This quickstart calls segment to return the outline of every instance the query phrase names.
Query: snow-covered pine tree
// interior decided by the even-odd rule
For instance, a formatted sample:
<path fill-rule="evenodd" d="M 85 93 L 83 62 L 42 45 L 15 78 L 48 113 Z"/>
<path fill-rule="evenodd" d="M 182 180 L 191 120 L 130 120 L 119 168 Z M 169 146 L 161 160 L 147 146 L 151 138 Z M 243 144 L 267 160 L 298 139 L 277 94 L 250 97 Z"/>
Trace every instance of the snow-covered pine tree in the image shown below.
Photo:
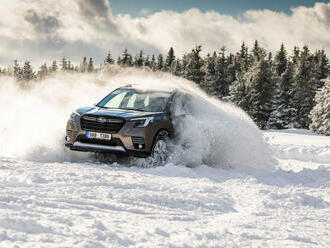
<path fill-rule="evenodd" d="M 287 128 L 291 128 L 297 125 L 296 120 L 297 110 L 294 104 L 293 100 L 294 90 L 293 86 L 295 81 L 294 74 L 294 67 L 292 62 L 288 61 L 286 70 L 280 75 L 282 76 L 277 76 L 275 80 L 275 87 L 274 94 L 272 98 L 272 111 L 268 120 L 266 128 L 281 129 Z"/>
<path fill-rule="evenodd" d="M 40 68 L 41 69 L 37 72 L 37 76 L 40 80 L 41 79 L 45 78 L 48 73 L 48 68 L 46 63 L 45 63 L 41 65 Z"/>
<path fill-rule="evenodd" d="M 272 103 L 271 108 L 272 110 L 268 121 L 266 127 L 268 129 L 280 129 L 284 128 L 285 124 L 283 120 L 283 111 L 286 111 L 285 108 L 288 104 L 283 98 L 286 89 L 284 89 L 286 82 L 283 81 L 282 75 L 285 71 L 288 63 L 287 53 L 283 44 L 282 44 L 279 51 L 276 55 L 274 61 L 273 75 L 274 85 L 275 83 L 272 99 Z"/>
<path fill-rule="evenodd" d="M 251 65 L 251 59 L 248 52 L 248 49 L 244 42 L 243 42 L 241 46 L 241 47 L 240 51 L 236 54 L 236 59 L 235 57 L 236 63 L 236 68 L 238 72 L 247 72 Z"/>
<path fill-rule="evenodd" d="M 19 64 L 17 60 L 14 60 L 13 70 L 13 74 L 17 81 L 23 80 L 23 71 Z"/>
<path fill-rule="evenodd" d="M 94 67 L 92 58 L 89 58 L 88 66 L 87 67 L 87 71 L 89 72 L 93 72 L 94 71 Z"/>
<path fill-rule="evenodd" d="M 246 95 L 247 107 L 247 112 L 260 128 L 264 129 L 267 125 L 268 120 L 270 116 L 271 110 L 271 98 L 273 94 L 274 87 L 272 78 L 272 74 L 270 62 L 264 58 L 261 58 L 260 61 L 250 68 L 248 72 L 244 75 L 247 79 L 246 83 L 247 97 Z"/>
<path fill-rule="evenodd" d="M 292 61 L 294 65 L 297 65 L 300 59 L 300 51 L 299 47 L 295 46 L 293 50 L 293 53 L 291 57 Z"/>
<path fill-rule="evenodd" d="M 142 49 L 141 51 L 139 51 L 138 55 L 137 53 L 134 59 L 134 62 L 133 63 L 135 67 L 142 67 L 144 63 L 144 57 Z"/>
<path fill-rule="evenodd" d="M 26 61 L 24 64 L 22 71 L 22 79 L 25 81 L 29 81 L 35 78 L 35 73 L 34 73 L 29 61 Z"/>
<path fill-rule="evenodd" d="M 172 64 L 175 60 L 174 50 L 173 47 L 170 47 L 169 51 L 164 64 L 164 70 L 166 71 L 170 71 L 171 69 Z"/>
<path fill-rule="evenodd" d="M 278 53 L 276 54 L 274 63 L 276 74 L 277 76 L 281 76 L 287 68 L 288 59 L 287 56 L 287 52 L 285 48 L 283 43 L 282 42 L 280 49 Z"/>
<path fill-rule="evenodd" d="M 330 135 L 330 78 L 324 80 L 324 84 L 322 88 L 318 90 L 315 96 L 316 105 L 313 108 L 310 113 L 311 125 L 310 123 L 309 129 L 317 133 L 328 135 Z"/>
<path fill-rule="evenodd" d="M 321 88 L 322 87 L 324 83 L 324 79 L 328 78 L 330 76 L 329 73 L 329 61 L 324 50 L 317 50 L 314 56 L 315 62 L 315 70 L 317 82 L 316 81 L 317 86 L 316 84 L 317 89 Z"/>
<path fill-rule="evenodd" d="M 200 55 L 201 50 L 201 46 L 199 45 L 194 48 L 190 53 L 186 54 L 183 58 L 184 71 L 183 72 L 183 77 L 194 82 L 199 85 L 201 85 L 200 84 L 204 78 L 204 72 L 202 71 L 203 61 L 203 60 Z"/>
<path fill-rule="evenodd" d="M 67 61 L 65 57 L 63 57 L 61 63 L 61 70 L 67 70 Z"/>
<path fill-rule="evenodd" d="M 246 98 L 246 80 L 244 76 L 245 75 L 239 74 L 236 76 L 236 80 L 230 85 L 229 90 L 229 95 L 223 99 L 226 100 L 230 101 L 245 110 L 247 109 Z"/>
<path fill-rule="evenodd" d="M 204 63 L 202 67 L 202 72 L 203 70 L 204 77 L 200 84 L 201 87 L 206 93 L 210 95 L 215 96 L 217 95 L 217 90 L 216 85 L 217 81 L 215 68 L 216 66 L 216 62 L 217 56 L 215 52 L 211 57 L 209 53 L 205 59 L 204 58 Z"/>
<path fill-rule="evenodd" d="M 161 54 L 159 54 L 157 58 L 156 69 L 158 71 L 162 71 L 164 68 L 163 55 Z"/>
<path fill-rule="evenodd" d="M 232 82 L 233 80 L 231 77 L 228 66 L 229 65 L 229 61 L 226 57 L 225 53 L 226 49 L 225 47 L 222 47 L 220 51 L 220 55 L 216 57 L 215 74 L 216 72 L 216 89 L 218 98 L 223 99 L 229 95 L 229 86 Z"/>
<path fill-rule="evenodd" d="M 132 56 L 129 54 L 127 49 L 125 49 L 122 54 L 121 56 L 120 65 L 127 67 L 132 66 L 133 64 L 132 60 Z"/>
<path fill-rule="evenodd" d="M 251 60 L 250 64 L 254 63 L 255 61 L 258 62 L 263 58 L 265 58 L 265 53 L 266 53 L 264 49 L 260 47 L 258 42 L 259 41 L 255 40 L 254 46 L 252 50 Z"/>
<path fill-rule="evenodd" d="M 80 65 L 80 72 L 86 72 L 88 68 L 88 64 L 87 59 L 86 57 L 83 57 L 83 60 L 81 64 Z"/>
<path fill-rule="evenodd" d="M 171 65 L 170 71 L 173 75 L 178 76 L 182 76 L 182 65 L 180 60 L 178 59 L 177 59 L 173 61 Z"/>
<path fill-rule="evenodd" d="M 297 106 L 297 114 L 295 122 L 297 124 L 296 128 L 308 128 L 310 121 L 309 114 L 315 103 L 314 98 L 317 84 L 316 83 L 317 81 L 314 69 L 313 60 L 313 56 L 311 55 L 308 47 L 304 46 L 303 50 L 300 54 L 299 61 L 298 59 L 297 65 L 295 81 L 295 93 L 293 97 L 295 106 Z"/>
<path fill-rule="evenodd" d="M 114 64 L 114 62 L 115 62 L 113 58 L 112 59 L 111 51 L 109 50 L 107 55 L 104 61 L 104 64 L 107 65 Z"/>
<path fill-rule="evenodd" d="M 156 61 L 155 56 L 153 53 L 152 56 L 150 64 L 152 70 L 155 71 L 156 71 L 157 64 Z"/>
<path fill-rule="evenodd" d="M 121 65 L 122 61 L 121 63 L 121 56 L 118 56 L 116 64 L 119 65 Z"/>
<path fill-rule="evenodd" d="M 144 60 L 144 62 L 143 66 L 150 68 L 151 68 L 151 63 L 149 55 L 148 54 Z"/>
<path fill-rule="evenodd" d="M 58 69 L 57 61 L 55 60 L 51 63 L 53 64 L 49 67 L 49 71 L 52 72 L 56 72 Z"/>

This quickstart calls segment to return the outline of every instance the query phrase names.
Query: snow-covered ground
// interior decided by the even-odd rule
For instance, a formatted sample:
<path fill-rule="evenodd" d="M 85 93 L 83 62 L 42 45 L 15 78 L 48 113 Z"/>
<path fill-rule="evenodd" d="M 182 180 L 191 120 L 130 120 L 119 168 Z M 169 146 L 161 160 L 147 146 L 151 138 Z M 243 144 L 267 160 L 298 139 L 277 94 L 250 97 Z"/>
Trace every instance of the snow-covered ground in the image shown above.
<path fill-rule="evenodd" d="M 279 162 L 278 168 L 270 170 L 243 166 L 214 168 L 204 165 L 192 168 L 170 164 L 163 167 L 151 168 L 126 167 L 118 164 L 87 163 L 47 163 L 5 158 L 0 158 L 0 247 L 169 247 L 330 247 L 330 137 L 313 135 L 306 131 L 290 130 L 264 132 L 267 141 L 273 148 Z"/>

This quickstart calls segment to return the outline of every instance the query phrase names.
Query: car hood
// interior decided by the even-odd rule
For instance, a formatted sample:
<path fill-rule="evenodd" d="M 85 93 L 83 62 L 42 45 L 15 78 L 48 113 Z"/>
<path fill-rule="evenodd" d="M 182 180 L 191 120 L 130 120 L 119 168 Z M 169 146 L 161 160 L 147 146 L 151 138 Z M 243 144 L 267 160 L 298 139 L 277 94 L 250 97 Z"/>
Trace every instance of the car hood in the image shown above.
<path fill-rule="evenodd" d="M 127 119 L 139 117 L 143 117 L 158 114 L 160 114 L 160 112 L 152 112 L 136 111 L 132 110 L 116 109 L 106 109 L 97 107 L 93 107 L 91 108 L 82 108 L 77 110 L 77 112 L 81 114 L 85 114 L 99 116 L 112 116 L 119 117 Z"/>

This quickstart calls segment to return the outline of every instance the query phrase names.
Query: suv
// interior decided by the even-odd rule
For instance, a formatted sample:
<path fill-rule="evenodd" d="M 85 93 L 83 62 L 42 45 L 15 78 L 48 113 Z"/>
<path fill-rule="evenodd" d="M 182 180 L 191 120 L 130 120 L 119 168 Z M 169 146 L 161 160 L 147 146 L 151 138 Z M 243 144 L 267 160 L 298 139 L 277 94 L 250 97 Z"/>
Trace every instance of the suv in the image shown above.
<path fill-rule="evenodd" d="M 118 153 L 142 157 L 146 157 L 151 155 L 161 157 L 165 156 L 167 148 L 166 139 L 172 137 L 174 133 L 171 117 L 171 105 L 174 95 L 178 92 L 172 91 L 148 91 L 140 90 L 130 87 L 123 87 L 115 90 L 93 107 L 80 108 L 72 113 L 67 123 L 66 130 L 65 145 L 72 150 L 90 152 Z"/>

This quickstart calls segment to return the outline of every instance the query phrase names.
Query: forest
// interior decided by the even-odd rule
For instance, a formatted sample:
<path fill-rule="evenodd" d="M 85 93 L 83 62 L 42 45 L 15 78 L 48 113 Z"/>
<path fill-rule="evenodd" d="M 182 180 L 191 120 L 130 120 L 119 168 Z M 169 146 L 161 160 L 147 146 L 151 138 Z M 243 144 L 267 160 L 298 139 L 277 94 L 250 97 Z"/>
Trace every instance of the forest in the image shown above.
<path fill-rule="evenodd" d="M 155 71 L 167 72 L 177 76 L 185 78 L 194 82 L 208 94 L 224 101 L 232 102 L 245 110 L 261 129 L 276 129 L 299 128 L 308 129 L 321 134 L 330 135 L 330 94 L 329 63 L 326 52 L 321 49 L 312 52 L 307 45 L 301 48 L 295 46 L 290 54 L 283 43 L 277 51 L 272 53 L 261 47 L 257 40 L 250 50 L 244 42 L 236 53 L 228 53 L 224 47 L 217 51 L 202 57 L 202 46 L 198 45 L 181 57 L 176 56 L 172 46 L 166 55 L 160 54 L 147 55 L 142 50 L 135 54 L 131 54 L 126 48 L 116 60 L 110 51 L 105 56 L 104 63 L 96 68 L 92 59 L 84 57 L 79 65 L 75 65 L 64 56 L 60 62 L 54 60 L 48 65 L 44 62 L 37 71 L 33 69 L 30 61 L 25 61 L 21 66 L 16 59 L 13 64 L 7 68 L 0 68 L 0 75 L 14 76 L 19 84 L 24 87 L 60 71 L 71 71 L 75 73 L 94 73 L 106 66 L 114 64 L 124 67 L 133 67 Z"/>

